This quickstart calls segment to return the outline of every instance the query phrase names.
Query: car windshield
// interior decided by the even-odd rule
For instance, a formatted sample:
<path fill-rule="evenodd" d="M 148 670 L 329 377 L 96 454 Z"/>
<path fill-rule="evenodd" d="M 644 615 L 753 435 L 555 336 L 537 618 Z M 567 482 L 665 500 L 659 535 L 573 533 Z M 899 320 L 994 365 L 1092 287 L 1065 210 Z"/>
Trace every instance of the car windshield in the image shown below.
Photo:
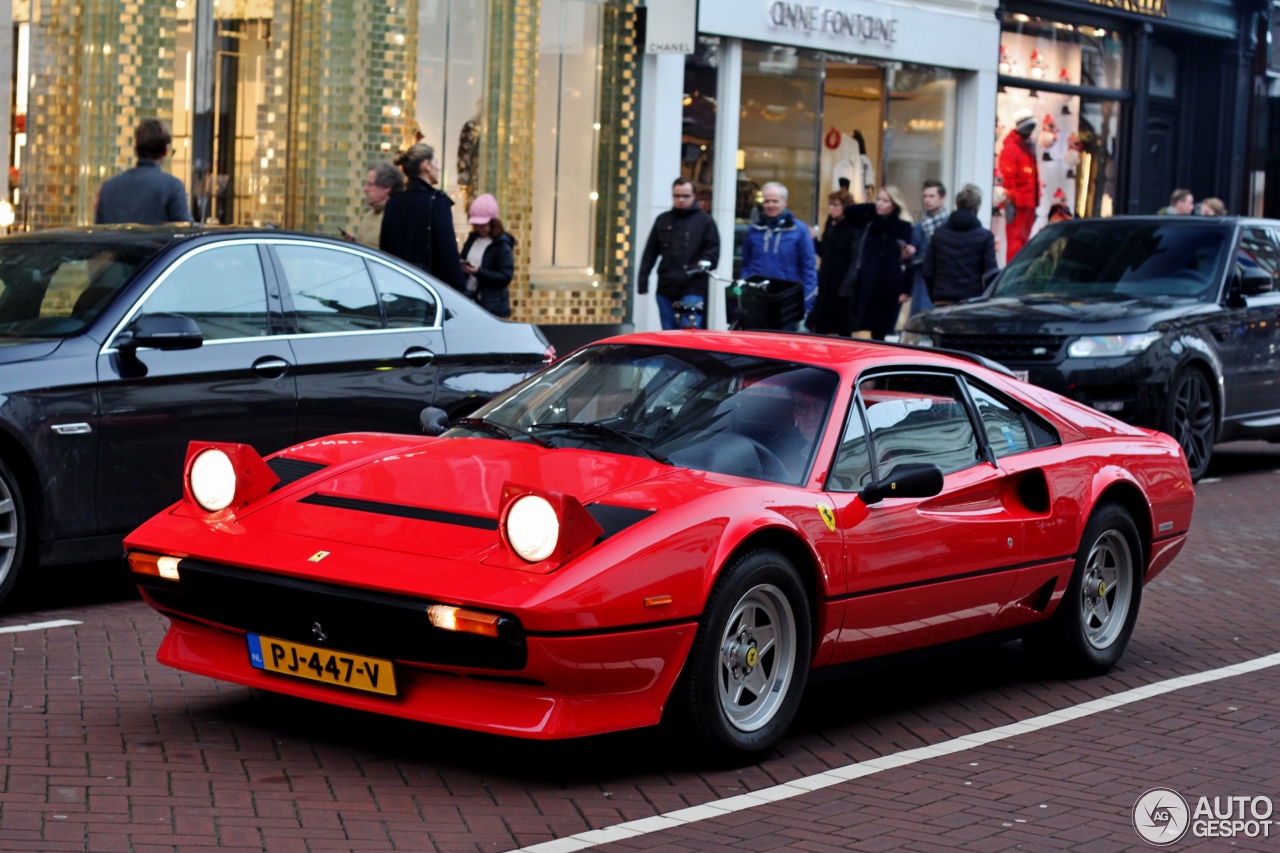
<path fill-rule="evenodd" d="M 1216 299 L 1220 271 L 1231 244 L 1231 226 L 1222 223 L 1197 223 L 1193 217 L 1171 218 L 1167 221 L 1109 219 L 1066 222 L 1046 227 L 1019 252 L 1000 277 L 993 294 L 998 297 L 1027 297 L 1085 298 L 1092 297 Z"/>
<path fill-rule="evenodd" d="M 68 337 L 82 332 L 159 249 L 154 243 L 106 243 L 99 241 L 74 242 L 58 240 L 40 241 L 0 241 L 0 337 Z"/>
<path fill-rule="evenodd" d="M 793 484 L 803 483 L 838 386 L 838 374 L 826 369 L 745 355 L 676 348 L 627 345 L 600 345 L 585 349 L 543 371 L 479 409 L 472 418 L 447 431 L 449 436 L 478 436 L 544 443 L 552 447 L 580 447 L 643 456 L 680 467 Z"/>

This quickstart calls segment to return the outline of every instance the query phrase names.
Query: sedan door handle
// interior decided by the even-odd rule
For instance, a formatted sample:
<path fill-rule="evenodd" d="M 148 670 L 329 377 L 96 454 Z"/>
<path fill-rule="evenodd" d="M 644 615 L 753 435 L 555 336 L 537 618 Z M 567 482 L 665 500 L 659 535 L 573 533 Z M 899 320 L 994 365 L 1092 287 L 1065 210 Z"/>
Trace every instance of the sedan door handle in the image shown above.
<path fill-rule="evenodd" d="M 274 379 L 283 377 L 291 364 L 283 359 L 276 357 L 264 357 L 255 361 L 252 366 L 253 372 L 263 378 Z"/>
<path fill-rule="evenodd" d="M 412 365 L 417 366 L 423 366 L 430 363 L 434 357 L 434 353 L 427 349 L 418 347 L 411 347 L 404 352 L 403 358 Z"/>

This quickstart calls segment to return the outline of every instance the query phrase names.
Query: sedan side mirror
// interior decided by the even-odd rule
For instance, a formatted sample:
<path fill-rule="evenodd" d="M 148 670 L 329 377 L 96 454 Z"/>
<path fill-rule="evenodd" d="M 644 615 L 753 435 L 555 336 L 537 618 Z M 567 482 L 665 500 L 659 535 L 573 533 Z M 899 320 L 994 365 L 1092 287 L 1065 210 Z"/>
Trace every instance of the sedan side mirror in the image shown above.
<path fill-rule="evenodd" d="M 858 494 L 865 504 L 875 504 L 888 497 L 899 498 L 923 498 L 932 497 L 940 493 L 943 487 L 944 480 L 942 471 L 936 464 L 918 463 L 907 463 L 896 466 L 887 476 L 869 484 Z"/>
<path fill-rule="evenodd" d="M 116 340 L 115 345 L 121 351 L 133 351 L 144 347 L 162 350 L 184 350 L 202 347 L 203 334 L 195 319 L 179 314 L 155 313 L 139 315 Z"/>
<path fill-rule="evenodd" d="M 441 436 L 449 427 L 449 416 L 444 410 L 434 407 L 425 407 L 420 414 L 420 422 L 423 434 L 429 436 Z"/>

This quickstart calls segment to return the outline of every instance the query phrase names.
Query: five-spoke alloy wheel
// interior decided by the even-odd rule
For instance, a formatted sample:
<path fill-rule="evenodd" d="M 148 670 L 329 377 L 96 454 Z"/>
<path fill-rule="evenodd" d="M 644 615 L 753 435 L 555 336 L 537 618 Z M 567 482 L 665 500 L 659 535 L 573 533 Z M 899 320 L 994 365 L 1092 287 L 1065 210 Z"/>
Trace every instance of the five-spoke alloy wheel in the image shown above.
<path fill-rule="evenodd" d="M 26 556 L 28 535 L 26 510 L 18 481 L 6 464 L 0 461 L 0 601 L 4 600 L 13 588 Z"/>
<path fill-rule="evenodd" d="M 1207 471 L 1216 435 L 1216 417 L 1214 400 L 1208 379 L 1199 369 L 1187 368 L 1178 373 L 1170 385 L 1170 394 L 1166 407 L 1162 429 L 1176 439 L 1184 452 L 1193 481 L 1199 480 Z"/>
<path fill-rule="evenodd" d="M 739 554 L 724 567 L 708 600 L 673 707 L 701 743 L 713 752 L 740 757 L 759 755 L 781 740 L 794 717 L 807 680 L 812 644 L 811 606 L 796 568 L 783 554 L 767 548 Z"/>

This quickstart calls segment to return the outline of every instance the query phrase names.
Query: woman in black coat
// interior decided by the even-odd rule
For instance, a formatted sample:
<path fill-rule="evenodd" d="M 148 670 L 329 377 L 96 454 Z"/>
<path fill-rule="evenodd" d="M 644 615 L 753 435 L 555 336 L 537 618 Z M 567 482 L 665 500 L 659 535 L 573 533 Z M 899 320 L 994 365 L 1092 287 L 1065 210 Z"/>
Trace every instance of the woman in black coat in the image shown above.
<path fill-rule="evenodd" d="M 429 146 L 419 142 L 398 155 L 395 162 L 400 166 L 407 179 L 404 191 L 389 198 L 384 209 L 379 245 L 382 250 L 418 267 L 443 282 L 459 290 L 465 286 L 466 276 L 462 269 L 451 212 L 452 199 L 429 183 L 436 175 L 433 159 L 435 151 Z"/>
<path fill-rule="evenodd" d="M 818 293 L 816 302 L 807 324 L 810 330 L 818 333 L 849 336 L 851 332 L 852 313 L 849 291 L 841 296 L 840 290 L 852 262 L 868 217 L 846 216 L 846 210 L 853 206 L 853 198 L 845 189 L 829 194 L 829 214 L 821 237 L 815 241 L 815 250 L 821 261 L 818 277 Z"/>
<path fill-rule="evenodd" d="M 869 330 L 874 339 L 881 340 L 894 329 L 902 303 L 909 298 L 912 282 L 904 269 L 904 250 L 911 251 L 912 225 L 902 216 L 903 210 L 896 188 L 886 187 L 878 191 L 874 206 L 874 215 L 867 226 L 854 288 L 853 330 Z M 852 213 L 865 216 L 872 205 L 858 205 L 846 210 L 846 218 Z"/>
<path fill-rule="evenodd" d="M 514 275 L 514 249 L 517 241 L 505 231 L 498 215 L 499 211 L 496 200 L 491 194 L 483 194 L 474 201 L 469 210 L 469 221 L 473 227 L 462 250 L 463 268 L 468 277 L 466 285 L 466 293 L 490 313 L 502 318 L 510 317 L 509 285 Z"/>

